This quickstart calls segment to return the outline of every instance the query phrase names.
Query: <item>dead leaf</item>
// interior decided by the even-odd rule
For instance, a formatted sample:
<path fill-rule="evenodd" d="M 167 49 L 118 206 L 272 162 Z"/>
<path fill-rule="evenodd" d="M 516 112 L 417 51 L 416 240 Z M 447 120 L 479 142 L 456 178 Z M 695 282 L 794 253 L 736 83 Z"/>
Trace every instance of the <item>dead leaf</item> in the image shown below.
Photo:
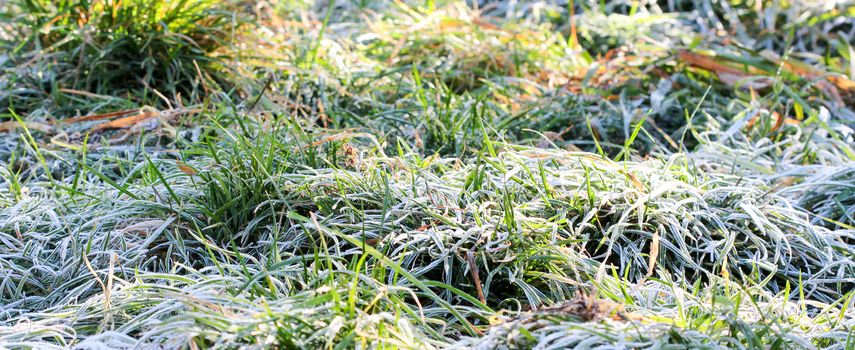
<path fill-rule="evenodd" d="M 774 120 L 776 124 L 772 127 L 771 131 L 777 131 L 781 126 L 786 125 L 799 125 L 801 122 L 795 119 L 783 117 L 777 112 L 772 112 L 771 116 Z M 759 114 L 749 120 L 745 125 L 748 130 L 751 130 L 758 121 L 759 121 L 761 117 Z"/>
<path fill-rule="evenodd" d="M 329 142 L 337 141 L 350 138 L 356 137 L 367 136 L 371 136 L 366 133 L 356 133 L 349 130 L 345 130 L 345 131 L 335 134 L 325 136 L 317 141 L 313 142 L 312 146 L 319 146 Z"/>
<path fill-rule="evenodd" d="M 100 124 L 96 125 L 92 130 L 96 131 L 111 129 L 118 129 L 131 127 L 143 121 L 159 116 L 160 114 L 159 112 L 152 110 L 147 110 L 140 113 L 118 119 Z"/>
<path fill-rule="evenodd" d="M 650 244 L 650 247 L 648 265 L 648 270 L 645 276 L 645 278 L 652 276 L 655 270 L 655 265 L 657 261 L 659 253 L 659 235 L 658 231 L 653 234 Z"/>
<path fill-rule="evenodd" d="M 129 109 L 131 110 L 126 110 L 114 112 L 82 116 L 59 120 L 56 122 L 63 123 L 77 123 L 81 122 L 101 120 L 130 114 L 139 112 L 139 109 Z"/>
<path fill-rule="evenodd" d="M 482 303 L 486 304 L 485 296 L 482 289 L 481 282 L 478 269 L 473 252 L 470 249 L 467 253 L 467 262 L 469 266 L 471 275 L 476 288 L 477 294 L 479 299 Z"/>
<path fill-rule="evenodd" d="M 619 172 L 624 174 L 638 191 L 644 191 L 644 187 L 636 175 L 631 172 L 620 169 Z"/>
<path fill-rule="evenodd" d="M 721 63 L 715 60 L 713 57 L 687 51 L 688 50 L 680 50 L 678 53 L 678 57 L 683 61 L 687 63 L 691 66 L 715 72 L 720 75 L 723 73 L 738 76 L 746 76 L 747 72 Z"/>
<path fill-rule="evenodd" d="M 690 66 L 710 71 L 716 74 L 720 81 L 730 86 L 738 85 L 752 89 L 760 89 L 769 87 L 774 83 L 774 79 L 764 76 L 764 72 L 755 69 L 749 68 L 747 70 L 741 69 L 728 65 L 722 63 L 713 56 L 690 52 L 686 50 L 681 50 L 677 53 L 679 58 Z"/>
<path fill-rule="evenodd" d="M 198 173 L 195 169 L 191 167 L 180 161 L 177 161 L 176 163 L 179 170 L 188 175 L 197 175 Z"/>
<path fill-rule="evenodd" d="M 790 59 L 783 61 L 780 58 L 776 53 L 767 50 L 760 53 L 761 56 L 781 67 L 787 71 L 807 79 L 812 80 L 820 79 L 824 77 L 826 79 L 839 89 L 846 90 L 855 91 L 855 82 L 849 80 L 846 76 L 838 74 L 834 74 L 817 69 L 803 62 L 801 62 Z"/>

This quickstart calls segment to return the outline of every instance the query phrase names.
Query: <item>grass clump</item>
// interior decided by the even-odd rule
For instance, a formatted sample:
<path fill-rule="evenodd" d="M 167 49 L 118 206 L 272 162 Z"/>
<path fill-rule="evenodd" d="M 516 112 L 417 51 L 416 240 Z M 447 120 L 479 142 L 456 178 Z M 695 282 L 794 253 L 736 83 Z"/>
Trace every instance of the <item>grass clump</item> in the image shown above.
<path fill-rule="evenodd" d="M 10 1 L 1 17 L 9 24 L 3 27 L 8 54 L 5 58 L 14 63 L 16 76 L 10 86 L 21 92 L 10 94 L 3 102 L 6 107 L 12 106 L 20 111 L 27 111 L 40 105 L 36 99 L 52 98 L 58 107 L 73 101 L 62 96 L 66 94 L 90 94 L 131 98 L 144 103 L 158 103 L 157 93 L 171 100 L 197 101 L 205 96 L 204 84 L 216 86 L 228 82 L 226 59 L 237 55 L 237 35 L 242 34 L 246 22 L 236 7 L 222 2 L 203 0 L 179 1 L 65 1 Z"/>

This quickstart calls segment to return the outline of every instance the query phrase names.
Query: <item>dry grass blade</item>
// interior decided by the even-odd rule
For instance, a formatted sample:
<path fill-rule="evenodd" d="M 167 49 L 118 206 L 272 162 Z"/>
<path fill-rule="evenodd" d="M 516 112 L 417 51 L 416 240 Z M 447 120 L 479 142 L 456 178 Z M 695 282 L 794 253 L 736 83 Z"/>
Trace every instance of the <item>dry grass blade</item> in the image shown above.
<path fill-rule="evenodd" d="M 50 125 L 45 123 L 35 122 L 26 121 L 22 123 L 13 120 L 13 121 L 0 122 L 0 132 L 6 132 L 13 131 L 19 128 L 25 128 L 38 131 L 45 132 L 52 132 L 54 128 Z"/>

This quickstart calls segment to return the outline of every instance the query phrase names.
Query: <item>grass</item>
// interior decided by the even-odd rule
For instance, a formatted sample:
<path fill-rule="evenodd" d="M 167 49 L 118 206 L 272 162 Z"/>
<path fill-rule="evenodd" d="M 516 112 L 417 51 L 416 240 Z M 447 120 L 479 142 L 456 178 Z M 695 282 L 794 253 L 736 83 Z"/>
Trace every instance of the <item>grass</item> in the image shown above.
<path fill-rule="evenodd" d="M 49 101 L 60 108 L 74 103 L 75 99 L 91 97 L 98 99 L 129 98 L 139 102 L 161 104 L 166 95 L 172 101 L 198 101 L 207 95 L 206 89 L 228 83 L 224 62 L 238 53 L 237 43 L 245 25 L 243 15 L 212 1 L 199 0 L 175 2 L 105 1 L 15 1 L 11 2 L 1 16 L 8 24 L 6 30 L 8 53 L 5 57 L 11 64 L 12 76 L 6 84 L 12 94 L 4 99 L 4 110 L 10 106 L 20 111 L 29 111 Z"/>
<path fill-rule="evenodd" d="M 852 3 L 827 4 L 690 0 L 661 5 L 619 1 L 577 5 L 572 11 L 551 2 L 474 4 L 458 2 L 397 3 L 207 2 L 69 2 L 14 1 L 0 6 L 0 61 L 3 110 L 0 128 L 0 348 L 251 348 L 532 349 L 564 348 L 851 349 L 855 344 L 855 213 L 852 82 Z"/>

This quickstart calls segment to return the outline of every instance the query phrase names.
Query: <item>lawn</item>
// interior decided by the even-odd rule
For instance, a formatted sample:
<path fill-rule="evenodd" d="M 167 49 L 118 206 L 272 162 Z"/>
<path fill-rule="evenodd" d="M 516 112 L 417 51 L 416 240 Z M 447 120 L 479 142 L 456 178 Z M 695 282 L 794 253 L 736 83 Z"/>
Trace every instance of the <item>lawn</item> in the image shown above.
<path fill-rule="evenodd" d="M 8 0 L 0 3 L 0 349 L 53 349 L 855 349 L 855 2 L 839 0 L 582 0 L 494 1 Z"/>

